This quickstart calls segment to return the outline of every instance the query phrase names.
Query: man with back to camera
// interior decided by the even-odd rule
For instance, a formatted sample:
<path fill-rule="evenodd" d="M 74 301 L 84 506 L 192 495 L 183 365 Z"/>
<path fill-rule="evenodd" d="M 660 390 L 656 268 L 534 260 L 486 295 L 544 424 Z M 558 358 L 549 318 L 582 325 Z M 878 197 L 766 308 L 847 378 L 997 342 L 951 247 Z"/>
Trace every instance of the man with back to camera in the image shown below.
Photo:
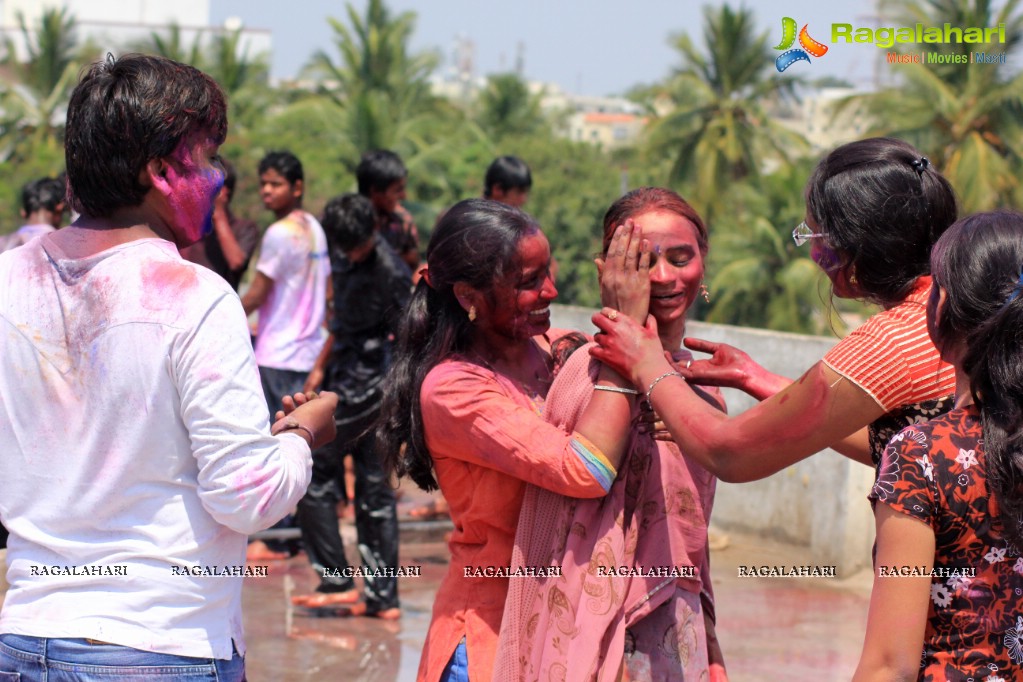
<path fill-rule="evenodd" d="M 329 336 L 305 387 L 310 392 L 320 385 L 340 395 L 336 417 L 339 438 L 314 456 L 313 479 L 297 510 L 304 548 L 321 579 L 315 594 L 293 597 L 293 603 L 310 608 L 348 606 L 348 613 L 394 620 L 400 616 L 396 576 L 369 576 L 364 578 L 365 603 L 357 603 L 359 596 L 352 578 L 345 575 L 348 565 L 339 533 L 336 507 L 344 491 L 343 455 L 352 454 L 355 476 L 355 521 L 363 567 L 373 572 L 398 568 L 398 529 L 395 494 L 377 453 L 374 423 L 379 414 L 384 379 L 389 368 L 393 336 L 411 294 L 411 277 L 407 265 L 375 229 L 374 207 L 364 195 L 348 194 L 330 200 L 324 209 L 323 224 L 329 243 L 334 297 Z"/>
<path fill-rule="evenodd" d="M 418 231 L 412 216 L 400 203 L 406 196 L 407 170 L 399 156 L 390 150 L 375 150 L 364 153 L 356 170 L 358 192 L 370 200 L 376 212 L 377 229 L 414 273 L 419 263 L 419 242 Z"/>
<path fill-rule="evenodd" d="M 336 396 L 293 396 L 271 428 L 238 295 L 216 274 L 180 258 L 178 248 L 195 242 L 210 230 L 213 201 L 224 180 L 217 153 L 227 131 L 226 102 L 215 81 L 192 67 L 154 56 L 129 55 L 92 64 L 72 94 L 68 106 L 65 148 L 69 202 L 81 215 L 70 227 L 44 235 L 0 256 L 0 337 L 6 356 L 0 367 L 0 515 L 12 534 L 7 557 L 9 586 L 0 615 L 0 672 L 23 681 L 109 678 L 187 682 L 214 679 L 236 682 L 245 679 L 240 574 L 197 577 L 192 569 L 244 567 L 246 536 L 273 523 L 299 501 L 310 478 L 311 450 L 331 440 Z"/>
<path fill-rule="evenodd" d="M 61 224 L 66 205 L 64 182 L 55 178 L 46 177 L 35 180 L 24 185 L 21 192 L 21 215 L 25 223 L 12 234 L 0 237 L 0 252 L 21 246 L 37 236 L 58 230 Z"/>
<path fill-rule="evenodd" d="M 486 170 L 484 181 L 484 198 L 491 199 L 518 208 L 522 208 L 528 200 L 532 184 L 531 172 L 527 164 L 517 156 L 505 155 L 495 159 Z"/>

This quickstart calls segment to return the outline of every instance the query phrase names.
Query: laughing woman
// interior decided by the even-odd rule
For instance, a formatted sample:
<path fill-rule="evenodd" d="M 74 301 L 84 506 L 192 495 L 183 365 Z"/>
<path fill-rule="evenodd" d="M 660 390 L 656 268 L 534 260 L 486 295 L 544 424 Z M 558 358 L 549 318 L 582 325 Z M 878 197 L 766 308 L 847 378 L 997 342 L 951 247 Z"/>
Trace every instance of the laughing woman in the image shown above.
<path fill-rule="evenodd" d="M 607 497 L 583 500 L 529 486 L 520 518 L 512 564 L 518 566 L 559 564 L 562 575 L 518 579 L 511 585 L 501 636 L 496 679 L 512 681 L 551 679 L 582 682 L 617 680 L 624 669 L 632 682 L 726 680 L 722 657 L 715 635 L 707 533 L 716 484 L 714 476 L 689 458 L 671 440 L 653 440 L 638 422 L 629 439 L 621 472 Z M 708 243 L 706 226 L 693 208 L 672 190 L 648 187 L 632 191 L 615 202 L 605 214 L 601 278 L 608 305 L 618 282 L 639 276 L 639 266 L 624 272 L 624 261 L 614 258 L 613 237 L 619 224 L 637 228 L 653 252 L 644 283 L 629 290 L 659 323 L 661 347 L 677 362 L 687 362 L 692 355 L 681 347 L 688 312 L 701 290 Z M 566 360 L 549 392 L 547 420 L 569 428 L 603 388 L 595 382 L 600 365 L 582 348 Z M 723 407 L 719 394 L 700 393 L 715 410 Z"/>
<path fill-rule="evenodd" d="M 571 431 L 547 423 L 541 415 L 552 378 L 549 335 L 550 305 L 557 293 L 549 271 L 551 258 L 547 239 L 528 214 L 493 201 L 474 199 L 457 203 L 438 223 L 427 250 L 428 264 L 405 312 L 383 406 L 378 438 L 389 472 L 410 477 L 426 491 L 440 487 L 449 504 L 455 528 L 450 539 L 451 562 L 437 594 L 418 674 L 419 680 L 490 680 L 509 581 L 507 577 L 483 577 L 479 569 L 508 566 L 525 487 L 531 484 L 565 495 L 589 499 L 607 495 L 622 457 L 635 397 L 621 390 L 626 381 L 608 368 L 599 369 L 598 384 L 614 390 L 599 391 Z M 650 258 L 640 256 L 639 238 L 622 237 L 622 256 L 635 265 Z M 646 310 L 621 310 L 641 318 Z"/>

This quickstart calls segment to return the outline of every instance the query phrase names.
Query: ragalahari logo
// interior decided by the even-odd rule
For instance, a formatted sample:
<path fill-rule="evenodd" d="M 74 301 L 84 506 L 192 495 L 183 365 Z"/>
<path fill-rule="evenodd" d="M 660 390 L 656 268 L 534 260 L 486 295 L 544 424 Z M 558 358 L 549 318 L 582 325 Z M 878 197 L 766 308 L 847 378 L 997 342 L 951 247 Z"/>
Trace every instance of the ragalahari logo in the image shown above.
<path fill-rule="evenodd" d="M 781 42 L 773 49 L 786 51 L 776 58 L 776 67 L 779 72 L 783 72 L 793 64 L 799 61 L 811 62 L 810 55 L 819 58 L 825 55 L 830 48 L 810 37 L 807 30 L 808 25 L 804 25 L 798 35 L 799 44 L 803 49 L 790 49 L 796 40 L 796 30 L 797 24 L 795 20 L 789 17 L 783 17 L 782 22 L 783 34 Z"/>

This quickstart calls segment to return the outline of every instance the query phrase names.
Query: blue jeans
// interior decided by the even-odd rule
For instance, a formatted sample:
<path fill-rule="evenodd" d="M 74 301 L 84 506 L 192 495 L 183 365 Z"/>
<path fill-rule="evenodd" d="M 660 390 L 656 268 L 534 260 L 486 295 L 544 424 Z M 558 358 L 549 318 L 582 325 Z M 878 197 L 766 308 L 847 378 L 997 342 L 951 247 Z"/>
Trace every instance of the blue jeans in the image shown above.
<path fill-rule="evenodd" d="M 148 652 L 113 644 L 94 644 L 84 639 L 53 639 L 10 634 L 0 635 L 0 682 L 98 682 L 108 680 L 159 680 L 163 682 L 245 682 L 244 659 L 236 652 L 231 660 L 197 658 Z"/>
<path fill-rule="evenodd" d="M 262 387 L 269 410 L 271 424 L 273 423 L 275 412 L 282 409 L 282 400 L 283 396 L 301 392 L 309 372 L 263 367 L 258 368 Z"/>
<path fill-rule="evenodd" d="M 442 674 L 440 682 L 469 682 L 466 643 L 464 636 L 453 653 L 452 656 Z"/>
<path fill-rule="evenodd" d="M 292 395 L 302 391 L 308 372 L 262 367 L 258 367 L 262 387 L 269 410 L 271 426 L 273 424 L 276 411 L 281 410 L 283 406 L 282 400 L 285 395 Z M 293 557 L 301 548 L 299 540 L 268 540 L 264 543 L 271 551 L 280 552 L 286 552 Z M 288 514 L 270 528 L 275 529 L 296 528 L 297 522 L 294 515 Z"/>

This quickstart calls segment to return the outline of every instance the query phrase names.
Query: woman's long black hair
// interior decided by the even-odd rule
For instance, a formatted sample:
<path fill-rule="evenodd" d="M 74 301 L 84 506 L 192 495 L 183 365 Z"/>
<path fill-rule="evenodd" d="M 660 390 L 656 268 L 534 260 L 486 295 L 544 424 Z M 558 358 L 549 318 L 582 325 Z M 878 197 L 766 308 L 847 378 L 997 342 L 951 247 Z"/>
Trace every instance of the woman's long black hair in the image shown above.
<path fill-rule="evenodd" d="M 944 356 L 958 358 L 970 381 L 971 391 L 982 416 L 983 443 L 989 488 L 997 501 L 1006 539 L 1019 550 L 1023 550 L 1023 214 L 1009 211 L 995 211 L 971 216 L 956 222 L 934 245 L 931 259 L 935 288 L 929 308 L 929 322 L 932 336 Z M 945 292 L 945 302 L 937 316 L 935 310 L 938 287 Z"/>
<path fill-rule="evenodd" d="M 930 251 L 932 246 L 957 217 L 957 201 L 951 184 L 910 144 L 898 139 L 880 137 L 856 141 L 838 147 L 818 163 L 807 183 L 806 198 L 808 213 L 840 259 L 839 267 L 847 276 L 855 274 L 855 288 L 859 297 L 888 308 L 902 302 L 911 292 L 917 278 L 930 272 Z"/>
<path fill-rule="evenodd" d="M 495 284 L 516 265 L 518 243 L 523 237 L 540 229 L 531 217 L 518 209 L 485 199 L 469 199 L 454 205 L 437 224 L 427 249 L 427 271 L 417 284 L 405 311 L 399 330 L 393 362 L 386 380 L 380 418 L 377 424 L 377 444 L 386 471 L 399 477 L 407 475 L 420 487 L 428 491 L 438 488 L 432 469 L 432 460 L 425 443 L 420 402 L 421 386 L 430 370 L 447 357 L 466 350 L 472 339 L 472 324 L 453 292 L 454 283 L 464 282 L 489 296 Z"/>

